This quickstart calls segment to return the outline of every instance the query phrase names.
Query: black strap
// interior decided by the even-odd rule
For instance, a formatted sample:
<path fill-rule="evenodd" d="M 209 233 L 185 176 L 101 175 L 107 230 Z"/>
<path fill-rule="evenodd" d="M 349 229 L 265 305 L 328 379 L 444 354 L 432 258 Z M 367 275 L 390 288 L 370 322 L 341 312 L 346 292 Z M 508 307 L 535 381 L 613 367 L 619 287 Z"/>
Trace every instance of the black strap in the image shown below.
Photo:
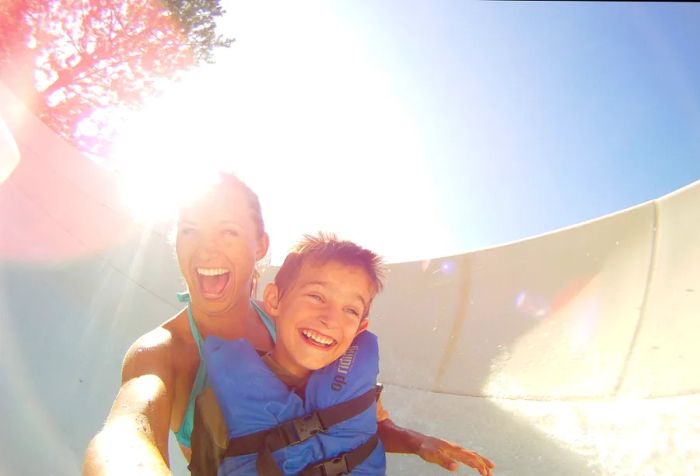
<path fill-rule="evenodd" d="M 273 452 L 284 447 L 300 443 L 340 422 L 347 420 L 361 413 L 371 406 L 378 396 L 376 389 L 372 389 L 361 395 L 352 399 L 296 419 L 289 420 L 275 427 L 235 438 L 229 440 L 225 456 L 228 457 L 259 452 L 263 448 Z"/>
<path fill-rule="evenodd" d="M 367 441 L 360 446 L 346 453 L 340 455 L 334 458 L 311 466 L 302 471 L 299 476 L 337 476 L 349 474 L 372 453 L 378 444 L 378 440 L 376 434 L 370 437 Z"/>
<path fill-rule="evenodd" d="M 273 457 L 272 453 L 278 449 L 283 447 L 297 444 L 310 438 L 317 433 L 325 430 L 317 411 L 309 415 L 283 423 L 271 431 L 265 433 L 261 444 L 257 450 L 256 469 L 258 475 L 265 476 L 284 476 Z M 286 445 L 285 441 L 290 441 Z"/>

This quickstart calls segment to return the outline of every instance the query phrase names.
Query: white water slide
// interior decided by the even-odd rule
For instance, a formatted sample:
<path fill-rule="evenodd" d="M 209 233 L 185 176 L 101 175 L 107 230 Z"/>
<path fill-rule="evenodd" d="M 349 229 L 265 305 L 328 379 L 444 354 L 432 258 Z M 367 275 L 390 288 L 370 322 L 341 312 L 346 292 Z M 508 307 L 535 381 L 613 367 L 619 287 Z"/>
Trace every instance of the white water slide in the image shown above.
<path fill-rule="evenodd" d="M 387 284 L 374 309 L 371 327 L 380 336 L 385 403 L 398 423 L 460 442 L 495 460 L 497 475 L 700 475 L 700 182 L 666 196 L 584 224 L 507 245 L 461 255 L 393 265 Z M 131 341 L 178 310 L 175 294 L 182 287 L 166 232 L 134 225 L 117 198 L 114 176 L 76 152 L 31 115 L 0 84 L 0 168 L 10 174 L 0 188 L 0 475 L 78 475 L 84 449 L 106 416 L 118 386 L 121 358 Z M 390 456 L 388 474 L 446 474 L 409 456 Z M 175 475 L 187 473 L 176 450 L 172 451 Z M 477 474 L 464 468 L 460 474 Z"/>

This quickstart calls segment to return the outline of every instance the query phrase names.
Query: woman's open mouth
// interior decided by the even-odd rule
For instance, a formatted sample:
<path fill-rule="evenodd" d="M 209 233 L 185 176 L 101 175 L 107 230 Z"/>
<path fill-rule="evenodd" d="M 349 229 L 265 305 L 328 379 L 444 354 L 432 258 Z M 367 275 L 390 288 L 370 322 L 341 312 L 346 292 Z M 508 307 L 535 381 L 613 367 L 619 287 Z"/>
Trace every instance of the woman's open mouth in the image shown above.
<path fill-rule="evenodd" d="M 225 268 L 207 268 L 197 267 L 196 272 L 200 291 L 205 298 L 214 299 L 221 297 L 224 293 L 224 291 L 230 280 L 231 272 Z"/>
<path fill-rule="evenodd" d="M 299 330 L 303 340 L 310 345 L 318 348 L 325 349 L 329 349 L 334 346 L 337 342 L 336 340 L 330 337 L 316 331 L 312 329 L 304 328 Z"/>

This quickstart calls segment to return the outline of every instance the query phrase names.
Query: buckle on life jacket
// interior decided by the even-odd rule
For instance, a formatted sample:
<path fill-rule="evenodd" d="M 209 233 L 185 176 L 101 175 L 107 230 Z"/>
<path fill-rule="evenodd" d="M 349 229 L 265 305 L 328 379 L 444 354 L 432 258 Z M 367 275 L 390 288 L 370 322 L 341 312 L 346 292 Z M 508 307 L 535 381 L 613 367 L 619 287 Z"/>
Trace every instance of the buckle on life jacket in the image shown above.
<path fill-rule="evenodd" d="M 300 476 L 336 476 L 350 474 L 359 465 L 368 458 L 378 445 L 378 439 L 376 433 L 358 447 L 350 451 L 346 452 L 326 461 L 318 463 L 309 467 L 300 473 Z"/>
<path fill-rule="evenodd" d="M 349 474 L 351 470 L 348 466 L 346 455 L 343 454 L 337 457 L 318 464 L 312 467 L 309 473 L 305 471 L 303 474 L 318 474 L 322 476 L 339 476 Z"/>
<path fill-rule="evenodd" d="M 285 422 L 281 426 L 282 432 L 288 445 L 294 445 L 305 441 L 320 432 L 326 431 L 326 428 L 321 421 L 318 412 L 313 412 L 311 414 Z"/>

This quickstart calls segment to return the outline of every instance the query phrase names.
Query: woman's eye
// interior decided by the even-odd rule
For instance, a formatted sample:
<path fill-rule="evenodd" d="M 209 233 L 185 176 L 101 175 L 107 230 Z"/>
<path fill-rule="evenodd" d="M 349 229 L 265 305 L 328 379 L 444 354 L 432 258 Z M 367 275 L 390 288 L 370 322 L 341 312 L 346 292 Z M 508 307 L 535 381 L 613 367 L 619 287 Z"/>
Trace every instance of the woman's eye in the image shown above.
<path fill-rule="evenodd" d="M 230 229 L 226 229 L 222 231 L 223 235 L 229 237 L 233 237 L 238 236 L 238 234 L 236 230 Z"/>
<path fill-rule="evenodd" d="M 320 302 L 322 301 L 322 297 L 320 295 L 316 294 L 310 294 L 308 295 L 312 300 Z"/>
<path fill-rule="evenodd" d="M 187 236 L 191 235 L 196 231 L 194 228 L 190 227 L 184 227 L 179 230 L 179 234 L 182 236 Z"/>

